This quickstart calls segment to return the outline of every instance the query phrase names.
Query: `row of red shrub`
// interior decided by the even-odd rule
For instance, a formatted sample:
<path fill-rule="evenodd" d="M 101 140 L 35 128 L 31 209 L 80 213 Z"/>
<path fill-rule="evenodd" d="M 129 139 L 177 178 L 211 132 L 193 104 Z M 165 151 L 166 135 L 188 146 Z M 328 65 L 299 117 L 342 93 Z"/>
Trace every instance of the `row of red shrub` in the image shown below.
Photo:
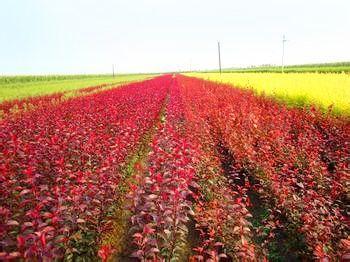
<path fill-rule="evenodd" d="M 186 124 L 187 134 L 190 140 L 197 145 L 201 163 L 197 166 L 198 198 L 195 203 L 194 214 L 197 229 L 200 237 L 200 241 L 195 249 L 197 255 L 194 256 L 195 261 L 206 261 L 208 260 L 217 261 L 228 256 L 232 259 L 246 261 L 265 257 L 260 250 L 257 250 L 252 240 L 252 226 L 249 220 L 251 213 L 247 210 L 250 202 L 247 192 L 246 184 L 239 186 L 232 182 L 230 178 L 231 174 L 225 168 L 223 161 L 225 161 L 224 157 L 219 150 L 220 138 L 211 123 L 211 118 L 208 114 L 208 110 L 216 110 L 215 106 L 216 98 L 206 96 L 206 92 L 203 92 L 202 88 L 192 86 L 188 87 L 181 77 L 178 77 L 178 85 L 181 86 L 179 92 L 184 105 L 184 116 Z"/>
<path fill-rule="evenodd" d="M 132 255 L 142 260 L 161 260 L 182 259 L 190 254 L 193 261 L 217 261 L 225 258 L 248 261 L 264 259 L 268 251 L 254 243 L 254 228 L 250 222 L 252 206 L 249 192 L 254 191 L 278 213 L 282 214 L 299 234 L 305 236 L 306 244 L 315 257 L 322 260 L 339 255 L 349 247 L 346 203 L 349 192 L 349 122 L 322 114 L 314 110 L 291 109 L 267 98 L 255 96 L 252 92 L 235 89 L 229 86 L 182 76 L 173 77 L 169 75 L 116 89 L 73 99 L 54 107 L 40 108 L 15 119 L 9 118 L 0 122 L 0 258 L 52 258 L 96 255 L 96 240 L 103 232 L 107 217 L 118 195 L 118 182 L 123 178 L 120 171 L 128 156 L 134 152 L 143 136 L 157 122 L 157 131 L 150 145 L 150 152 L 145 164 L 136 164 L 137 180 L 130 193 L 132 215 L 131 220 L 135 251 Z M 270 232 L 280 224 L 272 215 L 267 222 Z M 192 222 L 195 226 L 196 243 L 189 241 L 188 237 Z M 111 251 L 108 247 L 99 251 L 104 260 Z M 165 100 L 164 116 L 158 121 Z"/>
<path fill-rule="evenodd" d="M 180 76 L 175 78 L 170 88 L 164 122 L 158 126 L 158 131 L 153 140 L 149 157 L 145 165 L 137 165 L 138 175 L 136 185 L 131 189 L 132 232 L 136 249 L 133 255 L 143 261 L 181 258 L 186 252 L 194 254 L 189 258 L 194 261 L 217 261 L 225 258 L 248 261 L 266 258 L 269 254 L 265 243 L 261 246 L 255 242 L 256 236 L 263 232 L 256 231 L 250 222 L 251 215 L 249 211 L 259 207 L 253 206 L 247 192 L 254 191 L 272 206 L 271 215 L 262 222 L 263 231 L 268 231 L 265 241 L 273 237 L 277 228 L 284 228 L 275 213 L 284 215 L 288 219 L 286 226 L 298 229 L 293 233 L 305 236 L 307 245 L 316 258 L 322 260 L 340 255 L 348 248 L 347 232 L 344 209 L 345 205 L 342 198 L 347 191 L 346 185 L 347 177 L 345 162 L 348 154 L 346 141 L 348 123 L 311 110 L 290 109 L 271 100 L 257 97 L 250 92 L 233 89 L 231 87 Z M 188 244 L 189 219 L 195 224 L 196 241 Z M 320 212 L 308 212 L 308 203 L 319 203 Z M 319 220 L 319 225 L 304 220 L 305 215 Z M 314 132 L 316 128 L 325 135 L 322 141 L 316 132 L 310 134 L 309 128 Z M 289 178 L 284 176 L 284 166 L 290 166 Z M 319 181 L 319 171 L 324 171 L 325 181 Z M 298 177 L 294 185 L 288 183 L 288 179 L 295 179 L 294 175 Z M 332 206 L 325 205 L 324 198 L 332 202 Z M 301 156 L 304 162 L 302 168 L 298 166 Z M 310 195 L 313 199 L 307 198 L 311 191 L 317 192 Z M 320 186 L 332 183 L 325 189 Z M 314 134 L 319 140 L 310 138 Z M 246 174 L 239 173 L 244 169 Z"/>
<path fill-rule="evenodd" d="M 152 81 L 146 81 L 141 84 L 133 84 L 117 89 L 73 99 L 52 107 L 40 108 L 15 119 L 9 118 L 0 122 L 0 259 L 21 258 L 53 259 L 64 256 L 72 258 L 76 255 L 92 256 L 96 250 L 96 239 L 103 228 L 106 216 L 118 194 L 118 181 L 122 179 L 120 171 L 128 156 L 136 149 L 141 138 L 155 122 L 159 115 L 169 81 L 168 77 L 160 77 Z"/>
<path fill-rule="evenodd" d="M 226 253 L 233 258 L 243 259 L 254 258 L 254 247 L 251 243 L 249 224 L 247 220 L 249 213 L 245 206 L 246 196 L 242 189 L 238 192 L 233 191 L 228 182 L 222 176 L 220 165 L 215 159 L 212 147 L 206 148 L 212 139 L 207 134 L 208 130 L 203 126 L 204 122 L 193 113 L 194 120 L 185 111 L 186 107 L 181 99 L 179 82 L 175 78 L 169 92 L 168 102 L 165 109 L 165 121 L 158 126 L 158 130 L 150 146 L 150 151 L 146 164 L 137 164 L 138 175 L 129 195 L 131 200 L 132 224 L 131 231 L 134 239 L 135 251 L 132 255 L 142 261 L 166 261 L 174 259 L 183 260 L 186 256 L 191 255 L 190 260 L 197 261 L 216 261 L 227 257 Z M 192 93 L 186 102 L 194 103 L 198 102 L 196 93 Z M 193 242 L 189 241 L 189 234 L 195 235 L 191 238 L 198 238 Z M 219 242 L 225 238 L 230 240 L 226 243 Z M 193 222 L 195 229 L 189 227 Z M 218 169 L 214 173 L 212 169 Z"/>
<path fill-rule="evenodd" d="M 45 108 L 52 105 L 55 101 L 61 101 L 65 93 L 61 92 L 62 93 L 56 93 L 48 95 L 31 97 L 27 98 L 10 100 L 8 101 L 4 101 L 0 103 L 0 119 L 5 118 L 12 114 L 16 114 L 33 109 L 40 107 Z"/>
<path fill-rule="evenodd" d="M 237 170 L 248 170 L 257 182 L 256 189 L 264 197 L 274 204 L 274 209 L 285 215 L 290 223 L 296 227 L 299 233 L 305 236 L 306 243 L 317 259 L 324 259 L 338 255 L 349 248 L 349 223 L 346 204 L 349 192 L 349 157 L 350 125 L 348 121 L 323 114 L 313 109 L 292 109 L 264 97 L 256 97 L 253 92 L 234 89 L 229 86 L 187 77 L 178 76 L 184 97 L 196 96 L 198 100 L 188 105 L 195 112 L 210 126 L 211 132 L 223 145 L 233 157 L 232 166 Z"/>
<path fill-rule="evenodd" d="M 148 156 L 146 166 L 142 168 L 138 168 L 139 173 L 137 179 L 137 184 L 134 185 L 129 196 L 132 201 L 130 208 L 133 214 L 131 218 L 132 225 L 131 229 L 136 249 L 132 256 L 136 257 L 142 261 L 170 261 L 175 259 L 179 260 L 184 259 L 184 253 L 186 249 L 189 215 L 192 214 L 192 204 L 190 200 L 192 193 L 189 188 L 195 175 L 195 171 L 194 164 L 196 160 L 194 149 L 179 132 L 180 124 L 180 115 L 179 98 L 173 83 L 170 87 L 169 94 L 162 122 L 160 122 L 155 135 L 150 145 L 150 152 Z"/>
<path fill-rule="evenodd" d="M 0 103 L 0 119 L 5 118 L 12 114 L 17 115 L 40 107 L 42 108 L 46 108 L 56 104 L 60 103 L 64 97 L 69 91 L 62 91 L 64 92 L 59 92 L 51 94 L 22 98 L 23 99 L 6 100 Z M 77 92 L 81 95 L 85 95 L 103 88 L 110 84 L 102 84 L 95 86 L 91 86 L 84 88 L 78 89 Z"/>

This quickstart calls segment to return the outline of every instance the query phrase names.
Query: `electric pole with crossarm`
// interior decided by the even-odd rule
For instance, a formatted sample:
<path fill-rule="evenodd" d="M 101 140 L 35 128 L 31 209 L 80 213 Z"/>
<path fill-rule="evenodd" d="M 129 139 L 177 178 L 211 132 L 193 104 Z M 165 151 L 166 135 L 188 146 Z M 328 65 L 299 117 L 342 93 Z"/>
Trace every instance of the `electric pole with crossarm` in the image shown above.
<path fill-rule="evenodd" d="M 219 64 L 219 68 L 220 76 L 222 71 L 221 64 L 221 56 L 220 47 L 220 43 L 218 40 L 218 54 Z"/>
<path fill-rule="evenodd" d="M 284 56 L 285 46 L 285 42 L 287 41 L 285 37 L 285 35 L 283 35 L 282 44 L 282 63 L 281 70 L 283 74 L 284 72 Z"/>

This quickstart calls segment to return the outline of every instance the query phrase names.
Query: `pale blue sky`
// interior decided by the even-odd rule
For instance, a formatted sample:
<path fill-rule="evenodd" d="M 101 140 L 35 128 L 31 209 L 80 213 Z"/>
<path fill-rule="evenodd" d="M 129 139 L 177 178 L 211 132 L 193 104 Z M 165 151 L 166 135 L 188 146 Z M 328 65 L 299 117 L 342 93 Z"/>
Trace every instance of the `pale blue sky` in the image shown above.
<path fill-rule="evenodd" d="M 282 49 L 282 35 L 285 34 L 287 39 L 285 60 L 287 64 L 318 62 L 350 61 L 350 0 L 249 0 L 245 1 L 223 0 L 55 0 L 0 0 L 0 74 L 94 73 L 109 73 L 114 62 L 119 72 L 143 72 L 170 71 L 191 69 L 211 69 L 217 67 L 217 39 L 222 43 L 222 67 L 254 65 L 271 63 L 280 64 Z"/>

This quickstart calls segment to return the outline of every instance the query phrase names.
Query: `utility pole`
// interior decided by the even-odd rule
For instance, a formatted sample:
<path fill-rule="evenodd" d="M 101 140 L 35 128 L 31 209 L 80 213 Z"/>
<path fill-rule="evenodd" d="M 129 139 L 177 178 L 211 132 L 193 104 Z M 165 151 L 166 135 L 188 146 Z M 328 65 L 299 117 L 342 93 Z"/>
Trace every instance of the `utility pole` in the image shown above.
<path fill-rule="evenodd" d="M 221 56 L 220 47 L 220 43 L 218 40 L 218 54 L 219 64 L 219 68 L 220 76 L 222 71 L 221 66 Z"/>
<path fill-rule="evenodd" d="M 112 69 L 113 79 L 115 77 L 114 64 L 112 64 Z"/>
<path fill-rule="evenodd" d="M 285 37 L 285 35 L 283 35 L 282 44 L 282 65 L 281 70 L 282 68 L 282 73 L 284 73 L 284 57 L 285 43 L 287 41 Z"/>

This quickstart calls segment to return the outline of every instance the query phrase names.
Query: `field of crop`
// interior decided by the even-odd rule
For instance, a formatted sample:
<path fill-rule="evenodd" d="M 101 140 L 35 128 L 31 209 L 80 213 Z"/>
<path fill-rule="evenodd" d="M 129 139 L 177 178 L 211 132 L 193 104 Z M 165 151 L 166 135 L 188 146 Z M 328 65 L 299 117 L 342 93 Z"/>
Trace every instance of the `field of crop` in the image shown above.
<path fill-rule="evenodd" d="M 220 75 L 219 73 L 191 73 L 187 75 L 219 82 L 229 83 L 236 87 L 256 90 L 255 91 L 259 94 L 276 97 L 284 102 L 293 106 L 298 105 L 296 106 L 314 105 L 324 111 L 328 111 L 331 106 L 333 113 L 340 114 L 350 115 L 350 74 L 339 74 L 329 73 L 325 74 L 313 73 L 290 73 L 286 74 L 274 73 L 224 73 Z"/>
<path fill-rule="evenodd" d="M 284 66 L 284 73 L 342 73 L 346 73 L 350 72 L 350 62 L 338 62 L 336 63 L 330 63 L 312 64 L 292 65 L 288 65 Z M 271 65 L 265 65 L 267 66 L 262 66 L 242 68 L 226 68 L 222 71 L 226 73 L 233 72 L 240 73 L 244 72 L 249 73 L 261 73 L 265 72 L 274 73 L 280 73 L 282 69 L 281 66 Z"/>
<path fill-rule="evenodd" d="M 53 260 L 82 261 L 129 261 L 131 257 L 136 261 L 267 261 L 299 261 L 304 260 L 335 261 L 350 250 L 349 221 L 350 181 L 349 177 L 350 135 L 350 123 L 347 118 L 323 113 L 317 109 L 293 108 L 266 97 L 257 95 L 252 91 L 182 75 L 162 75 L 151 79 L 95 92 L 96 87 L 88 88 L 70 99 L 62 100 L 58 94 L 30 98 L 31 110 L 22 107 L 29 99 L 16 100 L 17 112 L 13 114 L 6 103 L 0 104 L 5 113 L 0 121 L 0 260 L 14 260 L 49 261 Z"/>
<path fill-rule="evenodd" d="M 110 75 L 78 75 L 66 76 L 62 75 L 52 76 L 18 76 L 0 77 L 0 102 L 7 100 L 19 99 L 29 97 L 46 95 L 56 93 L 71 92 L 85 87 L 106 84 L 117 84 L 141 80 L 151 77 L 153 75 L 145 75 L 140 74 L 136 75 L 118 75 L 114 77 Z"/>

